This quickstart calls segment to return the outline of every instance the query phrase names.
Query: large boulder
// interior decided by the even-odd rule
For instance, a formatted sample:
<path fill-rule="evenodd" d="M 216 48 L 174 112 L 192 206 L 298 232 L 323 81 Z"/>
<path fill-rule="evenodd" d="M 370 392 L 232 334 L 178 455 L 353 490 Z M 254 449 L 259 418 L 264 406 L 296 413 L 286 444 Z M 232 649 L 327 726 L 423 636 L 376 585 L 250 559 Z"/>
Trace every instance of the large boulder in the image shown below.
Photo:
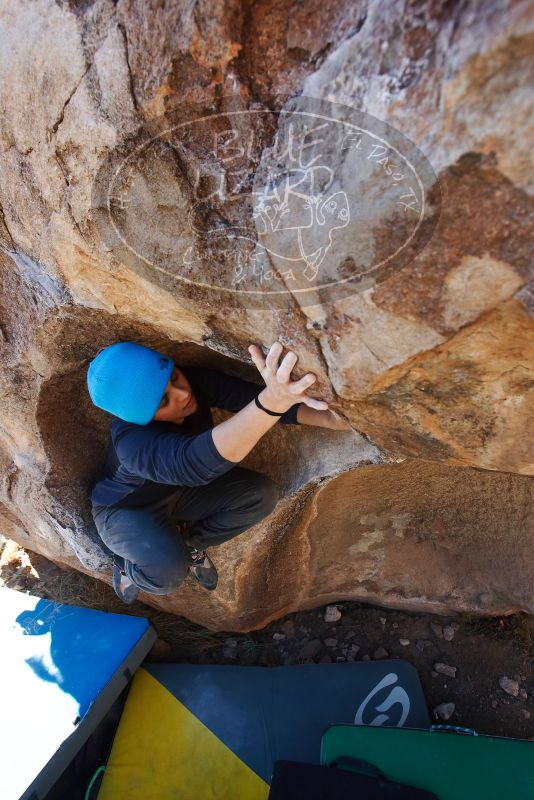
<path fill-rule="evenodd" d="M 110 554 L 100 541 L 90 514 L 88 491 L 104 452 L 110 417 L 91 404 L 86 387 L 86 366 L 101 347 L 128 338 L 166 352 L 184 364 L 204 364 L 262 383 L 246 351 L 249 343 L 270 344 L 278 337 L 300 355 L 296 375 L 312 370 L 318 377 L 315 393 L 350 420 L 352 432 L 275 425 L 242 463 L 276 479 L 284 496 L 269 518 L 216 551 L 221 587 L 212 595 L 188 584 L 170 597 L 140 595 L 143 601 L 217 629 L 249 630 L 289 611 L 349 597 L 404 608 L 500 614 L 534 610 L 531 581 L 534 565 L 533 487 L 534 279 L 529 232 L 532 228 L 531 103 L 533 18 L 527 2 L 456 4 L 366 2 L 187 2 L 14 0 L 0 10 L 0 95 L 0 385 L 2 390 L 0 523 L 3 533 L 59 563 L 110 581 Z M 291 131 L 285 112 L 313 113 L 323 160 L 288 170 L 288 148 L 280 174 L 301 175 L 289 193 L 257 208 L 248 202 L 278 158 L 275 143 Z M 398 210 L 397 178 L 378 157 L 356 163 L 358 145 L 348 154 L 327 136 L 349 121 L 363 141 L 386 142 L 417 177 Z M 252 233 L 281 291 L 234 291 Z M 408 212 L 410 191 L 417 196 L 417 226 Z M 253 144 L 238 153 L 237 140 Z M 215 423 L 228 412 L 214 411 Z"/>

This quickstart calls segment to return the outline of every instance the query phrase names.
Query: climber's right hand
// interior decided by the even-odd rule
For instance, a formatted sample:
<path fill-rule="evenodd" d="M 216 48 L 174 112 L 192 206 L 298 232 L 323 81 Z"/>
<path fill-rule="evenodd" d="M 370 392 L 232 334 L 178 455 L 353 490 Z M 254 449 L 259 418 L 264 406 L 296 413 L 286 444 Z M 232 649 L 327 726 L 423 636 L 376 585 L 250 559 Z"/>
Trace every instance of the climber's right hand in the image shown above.
<path fill-rule="evenodd" d="M 313 408 L 320 410 L 328 410 L 328 404 L 324 401 L 308 396 L 305 392 L 316 381 L 316 374 L 309 372 L 297 381 L 290 380 L 291 372 L 299 357 L 289 349 L 279 366 L 279 360 L 284 348 L 280 342 L 276 341 L 270 348 L 265 358 L 259 346 L 253 344 L 249 346 L 248 350 L 254 363 L 266 384 L 266 388 L 261 392 L 260 402 L 272 411 L 285 412 L 295 404 L 301 402 Z"/>

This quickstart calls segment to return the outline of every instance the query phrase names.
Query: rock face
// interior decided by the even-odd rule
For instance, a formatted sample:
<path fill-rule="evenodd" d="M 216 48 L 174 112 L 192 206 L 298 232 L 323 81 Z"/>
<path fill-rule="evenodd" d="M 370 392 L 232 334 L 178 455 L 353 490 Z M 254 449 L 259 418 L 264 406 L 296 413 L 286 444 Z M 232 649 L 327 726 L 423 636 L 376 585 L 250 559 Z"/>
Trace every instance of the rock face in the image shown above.
<path fill-rule="evenodd" d="M 405 608 L 502 614 L 534 609 L 531 585 L 534 566 L 534 277 L 532 263 L 531 97 L 534 21 L 527 2 L 456 4 L 377 2 L 186 2 L 13 0 L 0 11 L 0 99 L 0 379 L 2 392 L 0 525 L 4 534 L 52 559 L 110 582 L 110 555 L 99 539 L 90 514 L 88 491 L 106 443 L 110 417 L 91 404 L 85 385 L 87 365 L 99 349 L 120 339 L 137 341 L 171 354 L 178 363 L 209 365 L 262 383 L 247 353 L 248 344 L 281 341 L 299 354 L 296 377 L 311 369 L 319 376 L 315 391 L 351 421 L 353 432 L 331 431 L 308 426 L 274 426 L 242 463 L 274 477 L 284 496 L 267 520 L 216 550 L 221 588 L 211 595 L 188 583 L 171 597 L 141 595 L 142 600 L 215 629 L 246 630 L 300 608 L 352 598 Z M 275 144 L 292 130 L 282 113 L 300 103 L 314 112 L 314 147 L 323 142 L 322 156 L 288 170 L 288 148 L 271 202 L 250 206 L 251 193 L 279 157 Z M 349 154 L 326 138 L 348 106 L 361 123 Z M 414 187 L 399 196 L 402 181 L 375 144 L 380 137 L 401 160 Z M 252 230 L 256 235 L 245 291 L 236 292 Z M 375 142 L 365 161 L 355 161 L 364 138 Z M 277 294 L 266 289 L 269 269 L 284 290 Z M 228 415 L 217 409 L 215 424 Z"/>

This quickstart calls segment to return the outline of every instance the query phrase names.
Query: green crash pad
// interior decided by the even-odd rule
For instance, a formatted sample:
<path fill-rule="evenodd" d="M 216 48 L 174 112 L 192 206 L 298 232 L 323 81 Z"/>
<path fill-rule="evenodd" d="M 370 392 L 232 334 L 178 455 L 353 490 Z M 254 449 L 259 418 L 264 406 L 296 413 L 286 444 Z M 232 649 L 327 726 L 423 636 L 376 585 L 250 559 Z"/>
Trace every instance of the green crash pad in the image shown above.
<path fill-rule="evenodd" d="M 388 779 L 432 791 L 442 800 L 473 800 L 480 797 L 486 800 L 502 800 L 508 798 L 515 800 L 534 800 L 534 743 L 526 740 L 487 736 L 474 733 L 458 733 L 437 728 L 425 731 L 419 729 L 344 725 L 333 725 L 323 734 L 321 746 L 321 765 L 331 765 L 342 757 L 356 758 L 371 763 L 380 769 Z"/>

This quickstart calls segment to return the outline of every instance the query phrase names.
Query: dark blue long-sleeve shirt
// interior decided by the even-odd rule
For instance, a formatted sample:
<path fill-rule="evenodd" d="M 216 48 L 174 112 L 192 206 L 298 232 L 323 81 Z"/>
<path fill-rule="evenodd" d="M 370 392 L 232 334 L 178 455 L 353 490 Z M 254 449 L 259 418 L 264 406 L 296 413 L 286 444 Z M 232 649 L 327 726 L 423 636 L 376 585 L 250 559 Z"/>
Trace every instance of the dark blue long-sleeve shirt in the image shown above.
<path fill-rule="evenodd" d="M 105 463 L 94 484 L 90 496 L 93 504 L 122 507 L 138 507 L 158 500 L 172 493 L 177 486 L 193 486 L 207 484 L 237 464 L 221 456 L 215 446 L 212 435 L 213 421 L 209 407 L 216 407 L 236 412 L 248 405 L 265 387 L 228 375 L 216 369 L 189 366 L 180 368 L 190 384 L 197 401 L 197 410 L 180 425 L 170 422 L 153 421 L 145 425 L 126 422 L 115 416 L 112 420 L 110 440 Z M 297 424 L 298 402 L 279 418 L 282 423 Z"/>

